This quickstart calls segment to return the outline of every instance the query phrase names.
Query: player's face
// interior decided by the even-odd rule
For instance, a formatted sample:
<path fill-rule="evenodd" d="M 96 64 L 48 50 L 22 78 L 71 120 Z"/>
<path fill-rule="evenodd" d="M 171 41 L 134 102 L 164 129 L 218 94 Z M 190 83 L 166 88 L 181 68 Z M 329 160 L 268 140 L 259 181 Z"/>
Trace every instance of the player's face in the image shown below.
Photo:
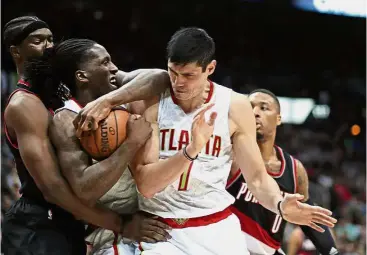
<path fill-rule="evenodd" d="M 270 137 L 273 135 L 275 135 L 276 127 L 281 124 L 281 119 L 278 110 L 276 102 L 270 95 L 264 93 L 258 92 L 250 95 L 249 99 L 252 106 L 256 121 L 256 125 L 257 135 L 258 139 Z"/>
<path fill-rule="evenodd" d="M 116 85 L 116 76 L 118 69 L 113 63 L 109 54 L 103 46 L 96 44 L 88 52 L 89 56 L 85 63 L 80 66 L 82 70 L 78 71 L 82 77 L 84 77 L 83 81 L 87 83 L 88 89 L 91 93 L 96 98 L 105 94 L 117 88 Z"/>
<path fill-rule="evenodd" d="M 213 73 L 215 69 L 216 61 L 214 60 L 210 63 L 209 63 L 205 70 L 195 62 L 196 63 L 190 63 L 185 65 L 172 63 L 173 62 L 168 61 L 168 71 L 170 78 L 173 91 L 176 98 L 180 100 L 189 100 L 193 98 L 202 93 L 205 88 L 206 83 L 209 75 Z"/>
<path fill-rule="evenodd" d="M 50 48 L 53 47 L 53 37 L 52 33 L 49 29 L 45 28 L 40 29 L 33 31 L 35 32 L 30 33 L 28 37 L 18 46 L 16 47 L 19 53 L 19 59 L 25 61 L 23 60 L 27 60 L 27 58 L 37 56 L 41 56 L 46 48 Z"/>

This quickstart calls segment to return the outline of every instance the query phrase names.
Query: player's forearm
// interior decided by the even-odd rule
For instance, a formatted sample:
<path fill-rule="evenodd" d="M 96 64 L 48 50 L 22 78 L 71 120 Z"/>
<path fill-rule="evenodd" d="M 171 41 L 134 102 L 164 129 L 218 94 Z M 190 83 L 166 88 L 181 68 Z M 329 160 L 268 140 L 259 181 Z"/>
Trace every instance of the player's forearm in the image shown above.
<path fill-rule="evenodd" d="M 282 200 L 283 198 L 280 191 L 279 187 L 275 180 L 266 173 L 260 172 L 255 177 L 247 181 L 249 189 L 259 202 L 263 206 L 269 210 L 277 214 L 279 213 L 277 206 L 278 202 Z"/>
<path fill-rule="evenodd" d="M 318 251 L 323 255 L 329 255 L 332 249 L 334 250 L 335 254 L 339 254 L 336 249 L 336 245 L 333 237 L 329 228 L 324 226 L 320 226 L 326 231 L 322 233 L 321 233 L 307 226 L 300 226 L 305 235 L 312 241 Z M 308 199 L 305 203 L 312 205 L 314 205 L 314 204 L 311 199 Z"/>
<path fill-rule="evenodd" d="M 259 202 L 266 208 L 274 213 L 278 213 L 277 205 L 279 201 L 283 199 L 278 185 L 273 178 L 268 175 L 258 146 L 255 139 L 256 135 L 249 135 L 241 134 L 234 136 L 234 147 L 233 147 L 236 159 L 236 160 L 247 183 L 249 189 Z"/>
<path fill-rule="evenodd" d="M 188 170 L 192 162 L 185 157 L 182 150 L 173 156 L 163 160 L 158 161 L 158 162 L 142 166 L 138 166 L 135 172 L 134 177 L 136 181 L 139 191 L 142 195 L 148 198 L 152 197 L 157 193 L 161 191 L 180 177 L 181 174 L 186 170 Z M 195 151 L 190 155 L 196 155 L 199 153 Z M 190 150 L 189 145 L 187 148 L 189 152 Z"/>
<path fill-rule="evenodd" d="M 128 138 L 111 156 L 104 160 L 85 169 L 81 177 L 81 179 L 76 182 L 78 193 L 78 197 L 85 201 L 89 204 L 93 204 L 101 197 L 108 192 L 119 179 L 127 167 L 129 162 L 132 160 L 140 147 L 140 145 L 132 141 Z"/>
<path fill-rule="evenodd" d="M 170 86 L 170 82 L 168 74 L 166 71 L 159 69 L 146 69 L 148 70 L 143 70 L 133 79 L 116 90 L 107 94 L 108 95 L 103 96 L 113 107 L 132 102 L 134 101 L 145 100 L 152 98 L 152 97 L 160 94 L 166 89 Z"/>
<path fill-rule="evenodd" d="M 93 224 L 116 231 L 119 230 L 120 222 L 120 217 L 116 214 L 112 212 L 98 209 L 90 208 L 83 204 L 72 191 L 70 187 L 61 174 L 57 164 L 56 157 L 53 156 L 51 145 L 45 144 L 39 144 L 39 146 L 32 147 L 28 146 L 24 146 L 20 147 L 22 157 L 36 184 L 41 191 L 45 199 L 49 202 L 55 204 L 69 212 L 75 216 Z M 41 171 L 46 169 L 48 171 Z"/>
<path fill-rule="evenodd" d="M 94 207 L 89 207 L 84 204 L 80 199 L 78 199 L 66 182 L 60 177 L 57 182 L 52 183 L 57 186 L 52 189 L 52 191 L 46 192 L 45 197 L 48 202 L 55 204 L 69 212 L 73 214 L 77 219 L 81 219 L 85 221 L 94 225 L 114 231 L 119 232 L 121 224 L 121 219 L 118 214 L 114 212 L 100 208 Z"/>

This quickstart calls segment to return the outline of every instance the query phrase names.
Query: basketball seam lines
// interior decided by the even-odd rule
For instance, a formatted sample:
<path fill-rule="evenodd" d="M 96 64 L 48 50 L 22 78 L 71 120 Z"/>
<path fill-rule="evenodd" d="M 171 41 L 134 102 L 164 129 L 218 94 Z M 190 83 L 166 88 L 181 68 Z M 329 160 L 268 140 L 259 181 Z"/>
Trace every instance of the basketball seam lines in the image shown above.
<path fill-rule="evenodd" d="M 115 125 L 116 131 L 115 129 L 116 139 L 115 148 L 119 147 L 118 146 L 118 130 L 119 132 L 118 127 L 117 118 L 115 112 L 116 111 L 113 111 L 115 120 Z"/>

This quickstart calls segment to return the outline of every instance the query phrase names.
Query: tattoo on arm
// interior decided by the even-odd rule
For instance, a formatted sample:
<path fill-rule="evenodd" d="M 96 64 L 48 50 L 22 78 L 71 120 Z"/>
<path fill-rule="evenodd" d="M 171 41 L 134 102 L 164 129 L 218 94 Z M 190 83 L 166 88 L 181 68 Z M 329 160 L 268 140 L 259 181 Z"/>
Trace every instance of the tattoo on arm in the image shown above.
<path fill-rule="evenodd" d="M 296 160 L 297 174 L 297 192 L 304 196 L 304 197 L 303 201 L 307 201 L 309 197 L 309 192 L 308 187 L 309 189 L 309 184 L 307 172 L 305 168 L 302 163 L 298 160 Z"/>

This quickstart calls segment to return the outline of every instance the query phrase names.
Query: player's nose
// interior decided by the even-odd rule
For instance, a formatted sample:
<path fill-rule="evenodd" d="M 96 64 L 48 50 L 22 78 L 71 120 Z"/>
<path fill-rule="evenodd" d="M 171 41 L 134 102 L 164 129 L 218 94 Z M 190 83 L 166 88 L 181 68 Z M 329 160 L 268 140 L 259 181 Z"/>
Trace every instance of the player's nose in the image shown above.
<path fill-rule="evenodd" d="M 116 74 L 118 71 L 118 69 L 116 65 L 115 64 L 111 62 L 110 68 L 110 72 L 113 74 Z"/>

